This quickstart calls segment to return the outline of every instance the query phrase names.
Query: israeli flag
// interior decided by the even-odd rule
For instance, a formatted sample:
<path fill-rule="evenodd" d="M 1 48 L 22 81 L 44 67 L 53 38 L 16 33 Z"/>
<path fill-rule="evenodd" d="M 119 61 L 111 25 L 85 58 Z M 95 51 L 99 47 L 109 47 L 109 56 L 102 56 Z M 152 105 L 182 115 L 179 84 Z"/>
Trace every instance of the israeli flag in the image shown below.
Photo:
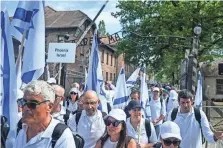
<path fill-rule="evenodd" d="M 151 120 L 151 111 L 149 99 L 149 93 L 146 81 L 146 65 L 144 64 L 143 68 L 143 72 L 141 80 L 140 91 L 141 95 L 140 96 L 140 100 L 141 104 L 144 109 L 146 117 L 147 118 L 150 120 Z"/>
<path fill-rule="evenodd" d="M 113 107 L 114 108 L 124 109 L 127 106 L 128 102 L 128 95 L 126 83 L 125 76 L 124 64 L 121 69 L 117 80 L 115 92 Z"/>
<path fill-rule="evenodd" d="M 202 103 L 203 99 L 202 86 L 202 76 L 200 71 L 199 70 L 198 75 L 197 89 L 195 97 L 195 107 L 200 108 L 198 109 L 202 110 Z"/>
<path fill-rule="evenodd" d="M 128 94 L 129 96 L 131 92 L 131 88 L 134 87 L 135 83 L 136 85 L 136 81 L 139 75 L 140 67 L 136 69 L 128 79 L 126 82 L 127 90 L 128 92 Z"/>
<path fill-rule="evenodd" d="M 8 13 L 5 9 L 1 9 L 1 59 L 1 78 L 2 82 L 1 86 L 3 86 L 2 92 L 2 98 L 1 102 L 2 108 L 2 114 L 7 117 L 10 128 L 10 131 L 14 131 L 17 129 L 18 115 L 18 109 L 16 99 L 17 101 L 17 88 L 16 71 L 15 62 L 14 51 L 11 33 L 10 23 Z"/>
<path fill-rule="evenodd" d="M 13 27 L 13 31 L 12 35 L 16 37 L 20 42 L 21 40 L 21 35 L 22 37 L 24 32 L 26 29 L 26 34 L 24 44 L 23 62 L 22 69 L 22 80 L 24 83 L 28 83 L 33 80 L 37 80 L 43 73 L 44 72 L 45 60 L 45 28 L 44 7 L 44 2 L 42 1 L 20 1 L 14 15 L 12 22 Z"/>
<path fill-rule="evenodd" d="M 141 80 L 140 90 L 141 94 L 140 97 L 140 101 L 142 105 L 143 108 L 145 108 L 146 103 L 149 98 L 148 87 L 147 88 L 146 77 L 146 67 L 144 64 L 143 71 L 143 72 Z"/>
<path fill-rule="evenodd" d="M 101 104 L 99 105 L 98 109 L 103 111 L 107 113 L 107 101 L 106 101 L 104 92 L 102 91 L 103 81 L 104 83 L 103 79 L 100 59 L 98 47 L 98 42 L 97 31 L 96 29 L 94 35 L 93 39 L 93 43 L 91 49 L 91 55 L 89 59 L 89 65 L 87 77 L 87 81 L 85 89 L 85 93 L 88 90 L 93 90 L 98 94 L 100 101 Z"/>

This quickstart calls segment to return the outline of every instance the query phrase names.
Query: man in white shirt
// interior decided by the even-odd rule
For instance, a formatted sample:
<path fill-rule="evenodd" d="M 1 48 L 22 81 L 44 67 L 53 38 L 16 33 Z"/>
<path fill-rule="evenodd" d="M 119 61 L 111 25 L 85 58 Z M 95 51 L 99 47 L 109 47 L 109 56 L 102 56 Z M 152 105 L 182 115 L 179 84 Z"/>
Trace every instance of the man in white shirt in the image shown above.
<path fill-rule="evenodd" d="M 129 102 L 129 108 L 130 118 L 127 118 L 126 124 L 127 128 L 127 135 L 133 137 L 138 145 L 143 148 L 146 147 L 151 147 L 157 142 L 157 138 L 155 129 L 152 123 L 148 120 L 143 118 L 142 115 L 143 111 L 140 102 L 137 100 L 133 100 Z"/>
<path fill-rule="evenodd" d="M 210 128 L 207 118 L 204 112 L 193 107 L 193 95 L 187 90 L 181 90 L 178 95 L 178 99 L 180 106 L 176 111 L 176 115 L 174 120 L 174 116 L 173 113 L 175 109 L 169 113 L 168 118 L 168 120 L 171 120 L 175 122 L 180 128 L 182 139 L 180 146 L 182 148 L 201 148 L 202 146 L 202 138 L 201 129 L 203 134 L 203 135 L 208 142 L 212 143 L 218 140 L 219 139 L 223 139 L 223 133 L 221 132 L 217 132 L 213 133 Z M 200 125 L 196 118 L 195 114 L 195 110 L 201 111 L 200 112 Z"/>
<path fill-rule="evenodd" d="M 84 148 L 94 148 L 96 144 L 96 143 L 101 137 L 104 133 L 106 128 L 103 117 L 102 112 L 97 109 L 99 104 L 99 99 L 95 91 L 89 90 L 84 94 L 84 97 L 82 101 L 83 103 L 84 110 L 78 115 L 79 114 L 74 114 L 68 121 L 68 125 L 71 129 L 72 131 L 77 133 L 82 137 L 84 138 L 85 142 Z M 77 118 L 79 115 L 79 119 Z"/>
<path fill-rule="evenodd" d="M 68 119 L 64 119 L 64 118 L 66 114 L 66 109 L 63 105 L 64 97 L 64 93 L 65 91 L 63 87 L 59 85 L 55 84 L 54 84 L 52 85 L 51 85 L 55 91 L 55 99 L 51 113 L 52 116 L 56 119 L 63 123 L 67 123 L 66 122 L 69 118 L 69 117 L 68 115 Z"/>
<path fill-rule="evenodd" d="M 55 148 L 71 148 L 69 147 L 76 148 L 72 133 L 68 127 L 64 131 L 54 143 L 52 140 L 52 135 L 55 128 L 60 122 L 52 117 L 50 113 L 53 107 L 53 104 L 55 100 L 55 94 L 53 88 L 48 84 L 44 81 L 40 81 L 36 80 L 38 81 L 33 81 L 26 86 L 24 90 L 24 98 L 19 100 L 17 103 L 22 109 L 23 117 L 22 115 L 23 128 L 19 132 L 14 145 L 14 148 L 53 148 L 53 144 Z"/>
<path fill-rule="evenodd" d="M 147 101 L 150 101 L 146 103 L 145 111 L 146 117 L 147 118 L 151 118 L 155 128 L 157 137 L 159 137 L 160 127 L 160 126 L 163 122 L 164 117 L 165 119 L 166 113 L 166 109 L 164 100 L 163 100 L 159 97 L 160 95 L 159 96 L 159 91 L 160 91 L 158 87 L 154 87 L 153 90 L 153 97 Z M 148 108 L 147 110 L 147 106 L 149 108 L 150 106 L 150 111 Z M 152 115 L 151 116 L 151 117 L 148 116 Z"/>

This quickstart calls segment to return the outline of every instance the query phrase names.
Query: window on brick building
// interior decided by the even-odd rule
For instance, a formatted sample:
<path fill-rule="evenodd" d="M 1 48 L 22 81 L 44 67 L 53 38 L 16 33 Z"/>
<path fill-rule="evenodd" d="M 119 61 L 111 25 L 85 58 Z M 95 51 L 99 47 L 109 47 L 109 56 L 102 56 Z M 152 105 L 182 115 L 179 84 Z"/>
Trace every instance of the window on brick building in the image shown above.
<path fill-rule="evenodd" d="M 113 57 L 111 53 L 111 67 L 113 63 Z"/>
<path fill-rule="evenodd" d="M 114 68 L 116 65 L 116 59 L 118 58 L 114 57 Z"/>
<path fill-rule="evenodd" d="M 216 94 L 221 94 L 222 96 L 223 92 L 223 79 L 216 79 Z"/>
<path fill-rule="evenodd" d="M 110 81 L 112 81 L 112 73 L 110 73 Z"/>
<path fill-rule="evenodd" d="M 114 72 L 114 80 L 113 78 L 114 82 L 116 80 L 116 76 Z"/>
<path fill-rule="evenodd" d="M 108 66 L 109 60 L 109 53 L 107 53 L 106 65 L 107 64 Z"/>
<path fill-rule="evenodd" d="M 104 50 L 102 50 L 101 62 L 104 63 Z"/>
<path fill-rule="evenodd" d="M 83 66 L 80 66 L 80 72 L 84 72 L 84 70 Z"/>
<path fill-rule="evenodd" d="M 106 81 L 108 81 L 108 72 L 106 72 Z"/>

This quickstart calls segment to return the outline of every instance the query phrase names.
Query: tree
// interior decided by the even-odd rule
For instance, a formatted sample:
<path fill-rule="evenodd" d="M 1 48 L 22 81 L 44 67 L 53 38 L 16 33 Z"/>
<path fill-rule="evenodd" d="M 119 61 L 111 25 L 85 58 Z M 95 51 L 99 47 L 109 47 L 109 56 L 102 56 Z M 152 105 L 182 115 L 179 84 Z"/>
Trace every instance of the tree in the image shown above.
<path fill-rule="evenodd" d="M 106 36 L 107 34 L 105 25 L 104 20 L 101 20 L 98 25 L 98 31 L 101 37 L 102 36 Z"/>
<path fill-rule="evenodd" d="M 208 55 L 207 52 L 212 49 L 221 49 L 223 46 L 223 3 L 219 1 L 217 2 L 199 1 L 195 2 L 175 1 L 174 2 L 168 1 L 119 1 L 117 5 L 120 11 L 111 14 L 115 17 L 119 18 L 120 22 L 127 34 L 125 38 L 120 42 L 119 42 L 117 47 L 119 53 L 125 53 L 125 60 L 133 64 L 144 63 L 149 64 L 153 72 L 161 78 L 164 73 L 171 80 L 173 73 L 179 74 L 179 65 L 184 56 L 186 49 L 192 49 L 191 45 L 187 47 L 183 46 L 167 44 L 155 44 L 155 41 L 149 41 L 148 38 L 140 36 L 155 36 L 159 35 L 189 37 L 187 38 L 194 37 L 193 29 L 197 24 L 201 24 L 202 30 L 200 37 L 200 41 L 201 45 L 198 57 L 198 61 L 212 60 L 213 56 Z"/>

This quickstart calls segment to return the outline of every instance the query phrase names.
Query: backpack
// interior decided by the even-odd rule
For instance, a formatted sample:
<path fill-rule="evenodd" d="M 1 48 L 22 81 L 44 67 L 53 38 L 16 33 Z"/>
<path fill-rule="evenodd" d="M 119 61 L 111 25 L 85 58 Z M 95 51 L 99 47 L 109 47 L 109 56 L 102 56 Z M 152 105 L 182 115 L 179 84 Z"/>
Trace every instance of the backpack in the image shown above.
<path fill-rule="evenodd" d="M 201 130 L 202 138 L 202 144 L 206 143 L 205 142 L 205 138 L 204 138 L 202 129 L 201 124 L 201 114 L 199 109 L 198 108 L 194 108 L 194 112 L 195 118 L 199 124 Z M 171 114 L 171 121 L 174 121 L 176 118 L 178 110 L 178 108 L 174 108 Z"/>
<path fill-rule="evenodd" d="M 66 125 L 61 123 L 59 123 L 55 126 L 52 136 L 52 142 L 51 140 L 52 144 L 52 148 L 54 148 L 55 145 L 57 141 L 61 136 L 66 128 L 70 128 Z M 83 148 L 84 146 L 84 142 L 85 144 L 84 140 L 80 135 L 76 134 L 74 135 L 73 133 L 73 137 L 75 142 L 76 148 Z"/>
<path fill-rule="evenodd" d="M 76 125 L 78 125 L 79 120 L 81 116 L 82 112 L 77 112 L 75 118 Z M 105 117 L 107 114 L 105 112 L 101 111 L 102 113 L 102 117 Z"/>
<path fill-rule="evenodd" d="M 145 124 L 146 134 L 148 138 L 148 143 L 150 140 L 149 141 L 151 134 L 151 128 L 150 121 L 146 119 L 145 120 Z"/>
<path fill-rule="evenodd" d="M 67 122 L 69 118 L 71 113 L 73 114 L 71 115 L 73 115 L 79 111 L 77 110 L 72 112 L 67 109 L 66 110 L 66 115 L 65 113 L 63 117 L 64 121 L 64 122 L 67 126 Z"/>

